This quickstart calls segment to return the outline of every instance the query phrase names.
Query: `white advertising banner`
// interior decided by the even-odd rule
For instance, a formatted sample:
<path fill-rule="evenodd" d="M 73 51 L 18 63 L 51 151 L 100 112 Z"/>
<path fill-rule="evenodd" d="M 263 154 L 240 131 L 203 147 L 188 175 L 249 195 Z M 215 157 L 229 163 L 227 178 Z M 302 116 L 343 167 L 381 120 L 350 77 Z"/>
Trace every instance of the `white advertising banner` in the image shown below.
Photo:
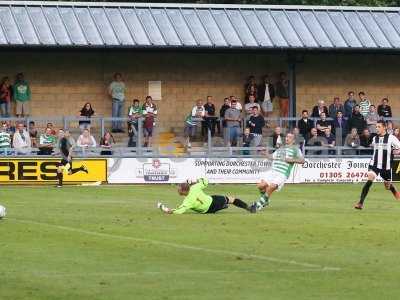
<path fill-rule="evenodd" d="M 265 177 L 266 173 L 271 167 L 271 161 L 262 159 L 240 158 L 215 158 L 211 159 L 207 158 L 117 158 L 108 160 L 108 183 L 179 183 L 189 179 L 196 179 L 201 177 L 205 177 L 209 179 L 211 183 L 254 183 L 258 182 Z M 365 158 L 343 159 L 336 159 L 332 158 L 328 159 L 311 158 L 306 160 L 303 166 L 296 165 L 287 183 L 340 183 L 365 181 L 367 177 L 367 172 L 369 160 Z"/>

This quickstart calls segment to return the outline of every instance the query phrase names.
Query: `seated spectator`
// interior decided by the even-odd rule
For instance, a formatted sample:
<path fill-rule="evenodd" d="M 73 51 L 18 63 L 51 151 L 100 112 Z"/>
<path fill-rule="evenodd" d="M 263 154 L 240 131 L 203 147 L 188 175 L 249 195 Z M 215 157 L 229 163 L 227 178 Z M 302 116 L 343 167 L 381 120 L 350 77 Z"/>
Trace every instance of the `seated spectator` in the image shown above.
<path fill-rule="evenodd" d="M 254 136 L 251 132 L 250 134 L 250 128 L 246 127 L 248 128 L 245 128 L 243 135 L 242 147 L 250 147 L 252 143 Z M 242 155 L 250 155 L 250 151 L 248 150 L 243 150 L 242 153 Z"/>
<path fill-rule="evenodd" d="M 81 113 L 78 115 L 82 118 L 86 118 L 86 120 L 80 120 L 79 122 L 79 126 L 82 132 L 85 129 L 90 129 L 91 121 L 89 120 L 95 113 L 92 107 L 91 103 L 87 102 L 82 108 L 79 113 Z"/>
<path fill-rule="evenodd" d="M 368 149 L 366 149 L 360 150 L 360 154 L 367 155 L 372 155 L 373 151 L 371 147 L 372 142 L 374 135 L 370 133 L 369 129 L 367 127 L 366 130 L 365 128 L 360 136 L 360 146 L 361 146 Z"/>
<path fill-rule="evenodd" d="M 204 127 L 204 132 L 203 136 L 207 136 L 208 134 L 208 129 L 210 129 L 212 138 L 215 134 L 215 130 L 217 126 L 218 132 L 220 132 L 220 128 L 218 122 L 217 124 L 217 119 L 215 105 L 213 104 L 213 100 L 212 96 L 207 96 L 207 101 L 204 107 L 205 112 L 204 121 L 205 126 Z"/>
<path fill-rule="evenodd" d="M 282 135 L 281 126 L 280 128 L 279 126 L 274 129 L 274 133 L 272 137 L 273 137 L 272 144 L 273 148 L 279 148 L 284 145 L 285 139 L 283 133 Z"/>
<path fill-rule="evenodd" d="M 191 138 L 194 138 L 196 134 L 197 124 L 197 123 L 192 115 L 192 113 L 191 113 L 186 117 L 185 121 L 184 130 L 184 135 L 186 143 L 186 147 L 189 148 L 191 148 Z"/>
<path fill-rule="evenodd" d="M 222 128 L 226 128 L 226 123 L 224 119 L 225 112 L 229 107 L 230 109 L 230 103 L 229 98 L 224 98 L 224 103 L 221 107 L 220 110 L 220 119 L 222 124 Z"/>
<path fill-rule="evenodd" d="M 353 91 L 349 91 L 348 94 L 348 99 L 345 101 L 344 106 L 344 117 L 348 119 L 352 116 L 353 112 L 353 109 L 356 104 L 357 106 L 357 100 L 356 102 L 355 96 Z"/>
<path fill-rule="evenodd" d="M 310 132 L 313 127 L 314 129 L 314 121 L 310 119 L 309 118 L 308 112 L 307 110 L 303 110 L 301 119 L 299 120 L 297 126 L 301 135 L 304 137 L 305 141 L 307 141 L 310 137 Z"/>
<path fill-rule="evenodd" d="M 3 77 L 3 78 L 0 84 L 0 112 L 1 117 L 6 118 L 10 117 L 11 98 L 12 90 L 10 82 L 9 77 Z"/>
<path fill-rule="evenodd" d="M 253 108 L 256 107 L 257 107 L 260 112 L 260 105 L 256 102 L 254 101 L 256 100 L 254 96 L 251 95 L 249 98 L 249 102 L 245 104 L 245 113 L 246 119 L 244 120 L 248 121 L 251 115 L 253 115 Z"/>
<path fill-rule="evenodd" d="M 237 109 L 241 112 L 243 108 L 241 102 L 240 104 L 240 99 L 239 99 L 234 96 L 230 96 L 229 99 L 230 103 L 232 103 L 232 101 L 236 101 L 236 109 Z"/>
<path fill-rule="evenodd" d="M 52 134 L 52 129 L 49 127 L 47 127 L 44 133 L 40 135 L 38 149 L 39 147 L 39 151 L 38 154 L 41 155 L 51 155 L 56 144 L 56 139 L 55 135 Z"/>
<path fill-rule="evenodd" d="M 34 121 L 30 121 L 29 124 L 29 128 L 28 128 L 31 141 L 31 147 L 36 148 L 37 146 L 37 141 L 38 133 L 35 127 L 35 123 Z"/>
<path fill-rule="evenodd" d="M 374 133 L 376 133 L 376 126 L 377 122 L 380 118 L 376 111 L 375 105 L 370 105 L 369 110 L 369 112 L 366 118 L 366 121 L 369 132 Z"/>
<path fill-rule="evenodd" d="M 332 129 L 332 122 L 326 119 L 326 113 L 324 112 L 323 111 L 320 115 L 320 119 L 316 121 L 316 126 L 319 135 L 324 136 L 325 132 L 325 130 L 329 128 L 331 131 Z"/>
<path fill-rule="evenodd" d="M 258 97 L 257 90 L 258 92 L 256 80 L 254 76 L 250 76 L 246 85 L 245 90 L 246 99 L 245 97 L 245 103 L 247 103 L 249 102 L 249 98 L 250 96 L 254 96 L 256 100 Z"/>
<path fill-rule="evenodd" d="M 102 155 L 112 155 L 112 145 L 115 144 L 115 141 L 111 133 L 107 131 L 104 135 L 100 140 L 100 145 L 102 149 L 100 153 Z"/>
<path fill-rule="evenodd" d="M 0 130 L 0 155 L 7 155 L 11 154 L 10 147 L 11 149 L 11 135 L 7 130 L 8 127 L 6 122 L 2 122 L 2 124 Z"/>
<path fill-rule="evenodd" d="M 347 121 L 344 119 L 343 114 L 341 111 L 338 111 L 336 115 L 336 118 L 334 119 L 332 133 L 333 131 L 336 137 L 336 145 L 339 146 L 343 145 L 344 140 L 347 135 L 348 130 L 347 125 Z"/>
<path fill-rule="evenodd" d="M 318 135 L 318 132 L 316 128 L 312 128 L 310 132 L 310 138 L 307 142 L 307 147 L 321 147 L 324 138 L 323 137 Z M 319 155 L 323 152 L 320 150 L 307 150 L 307 152 L 306 153 L 310 155 Z"/>
<path fill-rule="evenodd" d="M 94 138 L 90 133 L 89 129 L 84 129 L 79 137 L 77 141 L 77 146 L 82 148 L 84 149 L 91 148 L 95 148 L 97 144 Z"/>
<path fill-rule="evenodd" d="M 387 127 L 386 129 L 388 134 L 393 134 L 394 130 L 393 122 L 390 120 L 385 123 L 387 123 Z"/>
<path fill-rule="evenodd" d="M 358 148 L 360 145 L 360 139 L 359 137 L 357 128 L 352 128 L 350 133 L 346 136 L 345 142 L 345 146 L 353 148 Z M 357 154 L 357 151 L 351 150 L 346 150 L 345 149 L 344 154 L 351 155 Z"/>
<path fill-rule="evenodd" d="M 62 138 L 66 138 L 69 144 L 72 148 L 76 146 L 76 143 L 74 139 L 71 135 L 69 131 L 70 130 L 59 129 L 58 133 L 57 148 L 58 152 L 60 150 L 60 146 Z"/>
<path fill-rule="evenodd" d="M 51 135 L 56 136 L 56 132 L 53 126 L 53 123 L 49 122 L 48 122 L 46 126 L 46 130 L 48 127 L 50 130 Z"/>
<path fill-rule="evenodd" d="M 259 86 L 258 93 L 258 101 L 261 105 L 261 109 L 265 117 L 268 118 L 270 114 L 273 110 L 273 100 L 275 97 L 275 89 L 273 84 L 272 84 L 268 75 L 266 75 L 265 74 L 263 83 Z"/>
<path fill-rule="evenodd" d="M 16 130 L 16 127 L 11 124 L 11 121 L 5 121 L 6 125 L 7 125 L 7 129 L 6 129 L 8 133 L 12 136 L 13 136 Z"/>
<path fill-rule="evenodd" d="M 359 104 L 358 104 L 360 108 L 360 112 L 363 117 L 366 118 L 369 112 L 369 108 L 371 104 L 371 103 L 367 98 L 364 92 L 360 91 L 362 92 L 359 92 L 359 96 L 360 100 Z"/>
<path fill-rule="evenodd" d="M 230 146 L 237 146 L 237 141 L 240 134 L 241 116 L 241 112 L 240 110 L 236 108 L 237 102 L 236 100 L 232 100 L 231 105 L 231 107 L 225 111 L 225 115 L 224 118 L 226 122 L 227 130 L 228 131 L 229 143 Z"/>
<path fill-rule="evenodd" d="M 16 154 L 23 155 L 30 153 L 31 149 L 31 140 L 28 132 L 25 130 L 24 125 L 22 122 L 18 122 L 16 132 L 14 133 L 13 140 L 13 148 L 15 148 Z"/>
<path fill-rule="evenodd" d="M 383 104 L 378 105 L 377 111 L 379 116 L 382 117 L 386 118 L 390 118 L 392 117 L 392 113 L 391 108 L 388 104 L 389 101 L 388 98 L 383 98 L 381 103 Z"/>
<path fill-rule="evenodd" d="M 326 117 L 328 114 L 328 109 L 325 105 L 325 104 L 324 100 L 319 100 L 316 106 L 314 106 L 312 110 L 312 113 L 311 117 L 314 118 L 319 118 L 321 114 L 321 113 L 325 113 Z"/>
<path fill-rule="evenodd" d="M 396 138 L 400 140 L 400 128 L 398 127 L 397 126 L 394 130 L 393 134 Z"/>
<path fill-rule="evenodd" d="M 326 128 L 325 131 L 325 133 L 323 137 L 324 138 L 322 141 L 322 146 L 329 148 L 334 148 L 335 146 L 336 140 L 335 136 L 331 133 L 331 129 L 330 128 Z M 328 154 L 333 155 L 335 154 L 335 152 L 334 150 L 330 150 L 329 149 Z"/>
<path fill-rule="evenodd" d="M 292 131 L 293 134 L 295 139 L 295 144 L 298 145 L 299 145 L 300 149 L 303 150 L 305 142 L 305 139 L 301 134 L 298 127 L 294 127 Z"/>
<path fill-rule="evenodd" d="M 340 103 L 340 101 L 339 97 L 334 97 L 333 103 L 329 106 L 329 117 L 333 119 L 335 119 L 338 111 L 344 112 L 344 108 L 343 104 Z"/>
<path fill-rule="evenodd" d="M 354 108 L 354 110 L 352 116 L 348 121 L 348 128 L 356 128 L 358 133 L 361 134 L 363 130 L 367 127 L 367 124 L 364 118 L 361 114 L 359 105 L 355 105 Z"/>
<path fill-rule="evenodd" d="M 253 105 L 252 114 L 249 119 L 248 124 L 249 129 L 250 127 L 250 133 L 253 134 L 253 142 L 252 147 L 256 147 L 260 146 L 262 142 L 262 138 L 263 128 L 265 126 L 265 122 L 264 118 L 261 114 L 260 116 L 260 111 L 259 107 Z"/>
<path fill-rule="evenodd" d="M 144 136 L 144 147 L 151 147 L 152 143 L 153 131 L 155 124 L 155 119 L 157 115 L 158 111 L 156 105 L 154 104 L 151 96 L 147 96 L 145 102 L 142 107 L 142 110 L 144 118 L 143 128 Z"/>

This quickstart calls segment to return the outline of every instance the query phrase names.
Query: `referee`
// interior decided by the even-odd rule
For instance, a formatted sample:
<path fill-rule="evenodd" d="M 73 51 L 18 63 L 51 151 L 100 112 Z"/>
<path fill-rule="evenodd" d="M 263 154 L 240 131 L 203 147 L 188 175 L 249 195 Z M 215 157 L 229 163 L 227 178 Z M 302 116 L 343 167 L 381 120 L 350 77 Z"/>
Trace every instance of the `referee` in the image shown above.
<path fill-rule="evenodd" d="M 368 170 L 368 179 L 363 188 L 361 193 L 360 200 L 354 207 L 356 209 L 362 209 L 366 197 L 373 182 L 378 175 L 384 180 L 384 185 L 387 190 L 390 190 L 397 200 L 400 200 L 400 192 L 398 192 L 392 183 L 392 173 L 393 149 L 400 149 L 400 141 L 393 135 L 387 133 L 386 128 L 386 123 L 380 119 L 376 125 L 377 135 L 373 139 L 372 143 L 373 149 L 373 153 Z"/>

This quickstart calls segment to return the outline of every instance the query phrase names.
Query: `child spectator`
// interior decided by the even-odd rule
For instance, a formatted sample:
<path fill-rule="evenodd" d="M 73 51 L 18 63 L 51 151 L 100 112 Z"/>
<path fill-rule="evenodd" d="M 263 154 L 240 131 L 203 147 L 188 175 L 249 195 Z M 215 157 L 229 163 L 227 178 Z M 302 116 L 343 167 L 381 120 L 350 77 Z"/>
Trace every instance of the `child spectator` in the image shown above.
<path fill-rule="evenodd" d="M 31 143 L 31 146 L 34 148 L 38 147 L 37 146 L 37 141 L 38 133 L 35 127 L 35 123 L 34 121 L 30 121 L 29 123 L 29 127 L 28 129 L 32 145 Z"/>
<path fill-rule="evenodd" d="M 147 96 L 145 102 L 142 107 L 143 114 L 145 119 L 144 118 L 144 123 L 143 127 L 145 140 L 144 145 L 144 147 L 151 147 L 151 141 L 153 134 L 153 130 L 155 123 L 155 118 L 157 115 L 157 109 L 156 105 L 152 102 L 152 98 L 151 96 Z"/>
<path fill-rule="evenodd" d="M 383 98 L 382 100 L 382 104 L 378 105 L 378 110 L 377 108 L 378 114 L 381 117 L 387 118 L 391 118 L 392 117 L 392 113 L 391 108 L 388 104 L 389 101 L 388 98 Z"/>
<path fill-rule="evenodd" d="M 39 147 L 38 145 L 39 150 L 38 154 L 41 155 L 51 155 L 55 146 L 56 142 L 56 138 L 55 135 L 52 134 L 52 132 L 51 128 L 47 127 L 44 133 L 40 135 L 39 142 Z"/>
<path fill-rule="evenodd" d="M 30 153 L 31 149 L 31 141 L 29 133 L 25 130 L 24 125 L 21 121 L 17 125 L 16 132 L 14 133 L 13 140 L 13 148 L 15 148 L 16 153 L 22 155 L 24 155 Z"/>
<path fill-rule="evenodd" d="M 8 77 L 3 77 L 3 78 L 0 84 L 0 103 L 1 117 L 6 117 L 4 118 L 10 117 L 11 94 L 12 93 L 10 81 Z"/>
<path fill-rule="evenodd" d="M 369 112 L 369 108 L 371 104 L 369 100 L 366 97 L 365 93 L 361 91 L 362 92 L 359 92 L 360 103 L 359 101 L 360 112 L 363 117 L 366 118 Z"/>
<path fill-rule="evenodd" d="M 79 137 L 77 141 L 77 146 L 83 148 L 83 149 L 94 148 L 96 147 L 96 141 L 92 135 L 90 133 L 89 129 L 84 129 L 82 133 Z"/>
<path fill-rule="evenodd" d="M 79 122 L 79 126 L 82 132 L 85 129 L 90 129 L 91 121 L 89 120 L 95 113 L 90 102 L 87 102 L 82 108 L 79 112 L 79 116 L 83 118 L 86 118 L 86 120 L 80 120 Z"/>
<path fill-rule="evenodd" d="M 112 155 L 112 153 L 113 153 L 111 149 L 113 144 L 115 144 L 115 141 L 111 133 L 109 132 L 105 132 L 104 136 L 100 139 L 100 145 L 102 149 L 100 153 L 102 155 Z"/>
<path fill-rule="evenodd" d="M 112 118 L 121 118 L 123 114 L 124 110 L 125 90 L 125 84 L 123 81 L 121 73 L 114 73 L 114 79 L 109 86 L 108 91 L 112 99 Z M 112 121 L 112 132 L 123 132 L 122 127 L 122 121 Z"/>
<path fill-rule="evenodd" d="M 248 128 L 245 128 L 243 136 L 242 147 L 250 147 L 254 137 L 254 135 L 250 133 L 250 128 L 246 127 Z M 242 155 L 250 155 L 250 151 L 248 150 L 243 150 L 242 153 Z"/>
<path fill-rule="evenodd" d="M 53 123 L 49 122 L 48 124 L 47 122 L 46 129 L 49 128 L 51 133 L 51 135 L 56 136 L 56 132 L 53 126 Z"/>
<path fill-rule="evenodd" d="M 16 102 L 16 113 L 17 117 L 27 117 L 30 115 L 31 109 L 30 104 L 31 96 L 31 92 L 30 87 L 28 83 L 24 78 L 24 77 L 23 73 L 18 73 L 17 76 L 15 83 L 13 87 L 13 98 Z"/>
<path fill-rule="evenodd" d="M 11 147 L 11 136 L 9 132 L 7 132 L 7 129 L 8 127 L 6 122 L 3 122 L 0 129 L 0 155 L 6 155 L 10 154 L 9 148 L 10 149 Z"/>
<path fill-rule="evenodd" d="M 128 112 L 128 126 L 133 126 L 136 130 L 137 132 L 138 128 L 138 122 L 139 118 L 143 116 L 142 108 L 138 99 L 134 99 L 131 106 L 129 107 Z"/>

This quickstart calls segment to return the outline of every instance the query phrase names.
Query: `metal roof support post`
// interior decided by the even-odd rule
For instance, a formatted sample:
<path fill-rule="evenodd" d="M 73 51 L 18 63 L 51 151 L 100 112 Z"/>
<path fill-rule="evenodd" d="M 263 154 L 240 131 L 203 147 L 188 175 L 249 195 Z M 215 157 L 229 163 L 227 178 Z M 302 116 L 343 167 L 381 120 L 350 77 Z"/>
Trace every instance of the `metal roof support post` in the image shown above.
<path fill-rule="evenodd" d="M 296 117 L 296 57 L 289 54 L 288 57 L 288 68 L 289 74 L 288 78 L 289 82 L 288 90 L 289 94 L 289 117 Z"/>

